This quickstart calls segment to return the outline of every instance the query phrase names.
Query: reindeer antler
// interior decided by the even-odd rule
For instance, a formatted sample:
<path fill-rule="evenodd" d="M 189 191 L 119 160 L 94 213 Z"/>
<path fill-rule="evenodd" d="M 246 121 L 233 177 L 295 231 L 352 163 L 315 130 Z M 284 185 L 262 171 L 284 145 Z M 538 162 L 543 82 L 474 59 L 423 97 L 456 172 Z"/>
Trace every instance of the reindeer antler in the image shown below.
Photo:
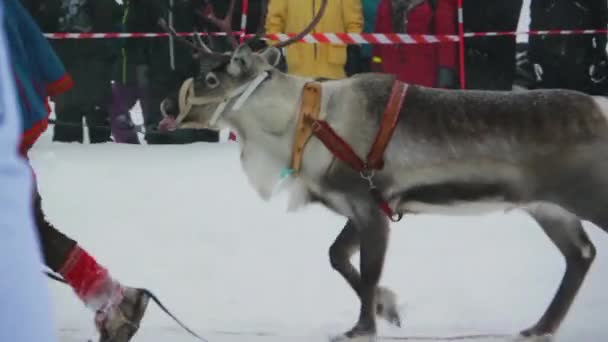
<path fill-rule="evenodd" d="M 235 4 L 235 0 L 231 0 L 229 6 L 226 16 L 220 20 L 215 14 L 213 7 L 210 2 L 204 12 L 199 12 L 200 16 L 205 19 L 217 26 L 221 30 L 226 33 L 231 44 L 233 48 L 238 48 L 239 44 L 238 40 L 234 37 L 232 27 L 232 20 Z"/>
<path fill-rule="evenodd" d="M 314 28 L 321 20 L 325 12 L 327 6 L 328 0 L 322 0 L 321 6 L 318 12 L 313 19 L 306 28 L 295 36 L 285 41 L 273 45 L 277 48 L 282 48 L 292 44 L 300 40 L 311 32 Z"/>
<path fill-rule="evenodd" d="M 301 32 L 285 41 L 275 44 L 274 47 L 278 48 L 282 48 L 292 44 L 300 40 L 312 31 L 316 25 L 318 25 L 324 14 L 327 6 L 328 0 L 322 0 L 322 2 L 319 10 L 313 19 Z M 260 24 L 261 30 L 253 37 L 246 42 L 258 40 L 266 35 L 264 28 L 266 9 L 267 6 L 266 1 L 262 1 L 262 8 Z"/>
<path fill-rule="evenodd" d="M 178 41 L 188 46 L 192 49 L 199 53 L 201 58 L 205 56 L 224 60 L 227 56 L 226 54 L 215 52 L 205 44 L 197 31 L 194 37 L 198 45 L 178 35 L 173 28 L 166 23 L 164 19 L 160 19 L 158 24 L 166 31 Z M 218 19 L 214 12 L 211 4 L 209 4 L 206 11 L 197 13 L 202 17 L 217 26 L 227 34 L 233 48 L 238 48 L 239 44 L 238 40 L 234 37 L 231 23 L 235 4 L 235 0 L 231 0 L 229 6 L 228 11 L 224 19 Z M 318 25 L 324 14 L 327 6 L 328 0 L 322 0 L 320 9 L 315 15 L 313 19 L 301 32 L 285 41 L 275 44 L 275 48 L 283 48 L 298 41 L 311 32 L 316 25 Z M 264 26 L 265 8 L 266 1 L 263 1 L 262 7 L 260 26 L 262 29 L 253 37 L 247 40 L 246 44 L 253 40 L 262 38 L 265 34 Z"/>
<path fill-rule="evenodd" d="M 208 54 L 214 52 L 206 46 L 202 41 L 197 32 L 196 36 L 199 42 L 200 46 L 197 45 L 185 38 L 178 35 L 176 31 L 169 25 L 168 25 L 164 19 L 160 19 L 158 24 L 175 39 L 181 43 L 189 47 L 197 52 Z"/>

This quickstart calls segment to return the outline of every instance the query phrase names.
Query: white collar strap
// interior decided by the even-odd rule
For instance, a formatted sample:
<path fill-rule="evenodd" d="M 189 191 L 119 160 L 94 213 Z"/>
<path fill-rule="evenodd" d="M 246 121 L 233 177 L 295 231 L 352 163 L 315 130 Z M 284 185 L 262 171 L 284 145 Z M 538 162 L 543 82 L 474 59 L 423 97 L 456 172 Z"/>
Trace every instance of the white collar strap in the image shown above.
<path fill-rule="evenodd" d="M 224 112 L 229 102 L 234 98 L 240 95 L 236 102 L 232 105 L 232 110 L 238 110 L 243 106 L 246 101 L 260 85 L 265 80 L 269 77 L 269 73 L 265 71 L 257 76 L 251 81 L 239 87 L 223 98 L 212 98 L 206 99 L 194 96 L 194 85 L 193 78 L 190 78 L 185 81 L 180 89 L 178 101 L 179 103 L 180 112 L 176 120 L 176 124 L 182 122 L 189 113 L 193 105 L 201 105 L 218 103 L 218 106 L 214 112 L 209 124 L 210 126 L 214 126 Z"/>
<path fill-rule="evenodd" d="M 268 72 L 263 72 L 250 82 L 243 85 L 236 89 L 227 96 L 224 99 L 218 106 L 215 111 L 210 122 L 210 126 L 215 126 L 215 125 L 225 110 L 229 101 L 235 97 L 240 95 L 236 102 L 232 105 L 232 110 L 239 110 L 247 100 L 260 85 L 262 82 L 268 78 L 269 74 Z"/>

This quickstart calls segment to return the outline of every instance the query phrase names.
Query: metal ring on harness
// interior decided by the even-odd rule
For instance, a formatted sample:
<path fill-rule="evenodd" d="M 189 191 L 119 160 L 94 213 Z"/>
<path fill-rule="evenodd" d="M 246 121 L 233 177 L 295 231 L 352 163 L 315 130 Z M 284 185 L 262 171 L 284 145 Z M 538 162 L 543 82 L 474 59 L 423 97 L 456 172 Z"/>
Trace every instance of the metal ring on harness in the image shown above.
<path fill-rule="evenodd" d="M 395 213 L 388 218 L 393 222 L 400 222 L 403 217 L 403 213 Z"/>

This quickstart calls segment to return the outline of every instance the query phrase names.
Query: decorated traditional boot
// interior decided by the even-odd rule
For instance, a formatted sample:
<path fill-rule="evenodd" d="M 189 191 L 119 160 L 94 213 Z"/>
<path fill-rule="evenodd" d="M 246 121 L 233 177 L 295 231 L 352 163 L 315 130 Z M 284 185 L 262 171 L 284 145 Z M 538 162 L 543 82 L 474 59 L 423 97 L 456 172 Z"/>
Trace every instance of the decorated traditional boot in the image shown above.
<path fill-rule="evenodd" d="M 123 296 L 121 301 L 111 306 L 104 310 L 99 310 L 95 317 L 96 325 L 100 335 L 99 342 L 126 342 L 130 340 L 139 328 L 140 322 L 143 317 L 149 301 L 148 295 L 141 290 L 127 287 L 122 292 Z"/>
<path fill-rule="evenodd" d="M 150 297 L 141 290 L 124 286 L 110 276 L 108 270 L 96 262 L 94 258 L 83 249 L 77 245 L 73 249 L 64 265 L 59 272 L 87 307 L 95 312 L 95 323 L 100 335 L 100 342 L 128 342 L 137 331 Z"/>

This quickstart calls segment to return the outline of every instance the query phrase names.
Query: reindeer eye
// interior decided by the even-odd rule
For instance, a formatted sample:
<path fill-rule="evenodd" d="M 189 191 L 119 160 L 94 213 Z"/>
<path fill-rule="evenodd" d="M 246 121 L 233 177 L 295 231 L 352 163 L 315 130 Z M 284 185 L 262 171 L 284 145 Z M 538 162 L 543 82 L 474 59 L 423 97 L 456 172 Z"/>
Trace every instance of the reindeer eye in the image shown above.
<path fill-rule="evenodd" d="M 217 88 L 215 87 L 219 86 L 220 82 L 216 75 L 215 74 L 211 72 L 212 73 L 208 73 L 205 77 L 205 81 L 208 87 L 213 88 Z"/>

